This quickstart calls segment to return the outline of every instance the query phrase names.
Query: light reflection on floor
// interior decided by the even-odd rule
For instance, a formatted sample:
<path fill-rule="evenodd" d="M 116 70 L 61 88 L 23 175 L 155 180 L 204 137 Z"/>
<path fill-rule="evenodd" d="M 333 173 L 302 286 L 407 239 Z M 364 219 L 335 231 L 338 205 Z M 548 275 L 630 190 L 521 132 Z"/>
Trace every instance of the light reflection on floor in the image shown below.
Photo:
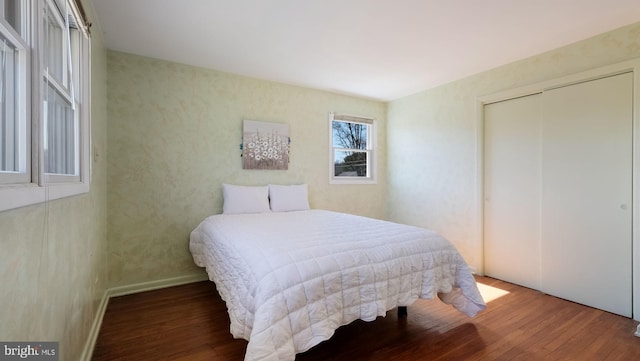
<path fill-rule="evenodd" d="M 480 292 L 486 304 L 487 303 L 501 297 L 505 295 L 509 294 L 509 292 L 504 290 L 477 282 L 477 285 Z"/>

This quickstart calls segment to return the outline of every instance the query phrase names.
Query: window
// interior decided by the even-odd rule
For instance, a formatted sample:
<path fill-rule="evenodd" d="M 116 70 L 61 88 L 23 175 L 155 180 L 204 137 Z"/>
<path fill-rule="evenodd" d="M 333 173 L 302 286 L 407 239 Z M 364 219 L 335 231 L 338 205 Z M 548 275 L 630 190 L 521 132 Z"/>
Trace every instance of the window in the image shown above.
<path fill-rule="evenodd" d="M 331 183 L 375 183 L 374 124 L 374 119 L 330 113 L 330 119 L 331 133 L 330 180 Z"/>
<path fill-rule="evenodd" d="M 87 192 L 89 187 L 89 109 L 90 39 L 82 9 L 74 0 L 0 0 L 0 70 L 0 110 L 2 117 L 0 128 L 0 211 L 43 201 Z"/>
<path fill-rule="evenodd" d="M 0 113 L 1 117 L 0 130 L 0 184 L 23 183 L 30 180 L 30 169 L 28 165 L 28 159 L 30 155 L 28 137 L 30 126 L 27 109 L 29 98 L 27 79 L 28 50 L 29 46 L 26 41 L 27 33 L 20 24 L 22 10 L 18 1 L 0 0 L 0 58 Z"/>
<path fill-rule="evenodd" d="M 44 170 L 47 183 L 59 183 L 78 182 L 82 180 L 80 160 L 85 136 L 80 134 L 82 123 L 82 108 L 88 103 L 81 79 L 88 76 L 88 70 L 83 67 L 83 54 L 87 54 L 86 49 L 88 42 L 83 42 L 83 37 L 78 25 L 78 18 L 74 15 L 68 2 L 49 0 L 44 10 L 44 18 L 43 75 L 43 132 L 44 138 L 42 142 Z"/>

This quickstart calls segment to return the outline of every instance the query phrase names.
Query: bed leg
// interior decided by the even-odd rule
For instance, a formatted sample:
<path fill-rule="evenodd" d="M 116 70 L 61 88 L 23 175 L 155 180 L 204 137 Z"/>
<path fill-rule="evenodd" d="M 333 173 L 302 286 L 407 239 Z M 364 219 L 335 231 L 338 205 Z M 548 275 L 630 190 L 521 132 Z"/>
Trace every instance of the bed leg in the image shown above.
<path fill-rule="evenodd" d="M 408 313 L 407 308 L 407 306 L 398 306 L 397 310 L 398 316 L 398 318 L 405 317 L 407 317 Z"/>

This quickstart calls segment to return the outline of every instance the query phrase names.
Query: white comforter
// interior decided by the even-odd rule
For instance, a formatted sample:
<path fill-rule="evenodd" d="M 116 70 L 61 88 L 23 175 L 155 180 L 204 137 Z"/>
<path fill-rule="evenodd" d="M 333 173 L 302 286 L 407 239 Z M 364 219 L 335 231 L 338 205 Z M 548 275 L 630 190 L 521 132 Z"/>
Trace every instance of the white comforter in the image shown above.
<path fill-rule="evenodd" d="M 467 265 L 452 244 L 434 232 L 420 228 L 351 215 L 318 210 L 296 212 L 230 215 L 215 215 L 205 219 L 190 235 L 190 249 L 196 264 L 206 268 L 210 280 L 214 281 L 222 298 L 226 303 L 231 323 L 230 331 L 234 337 L 249 340 L 244 360 L 294 360 L 296 353 L 303 352 L 332 336 L 337 328 L 358 319 L 371 321 L 395 307 L 409 305 L 418 298 L 432 299 L 437 295 L 470 317 L 484 309 L 485 305 Z"/>

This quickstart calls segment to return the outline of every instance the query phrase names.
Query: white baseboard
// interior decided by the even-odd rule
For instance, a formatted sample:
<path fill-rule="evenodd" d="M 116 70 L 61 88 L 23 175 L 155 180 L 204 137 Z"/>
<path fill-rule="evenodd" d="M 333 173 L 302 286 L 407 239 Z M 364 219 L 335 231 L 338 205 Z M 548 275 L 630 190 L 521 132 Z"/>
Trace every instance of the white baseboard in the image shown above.
<path fill-rule="evenodd" d="M 183 276 L 166 279 L 121 286 L 110 288 L 105 291 L 97 311 L 80 359 L 80 361 L 91 361 L 93 353 L 107 307 L 110 298 L 120 296 L 142 292 L 197 282 L 208 280 L 208 276 L 204 273 L 200 274 Z"/>
<path fill-rule="evenodd" d="M 108 289 L 104 293 L 95 316 L 87 339 L 82 353 L 79 361 L 90 361 L 92 357 L 94 348 L 99 334 L 102 323 L 103 318 L 107 307 L 109 298 L 108 293 Z"/>
<path fill-rule="evenodd" d="M 142 292 L 186 284 L 207 280 L 208 280 L 207 274 L 201 274 L 182 276 L 166 279 L 121 286 L 113 287 L 108 290 L 110 298 L 120 296 Z"/>

